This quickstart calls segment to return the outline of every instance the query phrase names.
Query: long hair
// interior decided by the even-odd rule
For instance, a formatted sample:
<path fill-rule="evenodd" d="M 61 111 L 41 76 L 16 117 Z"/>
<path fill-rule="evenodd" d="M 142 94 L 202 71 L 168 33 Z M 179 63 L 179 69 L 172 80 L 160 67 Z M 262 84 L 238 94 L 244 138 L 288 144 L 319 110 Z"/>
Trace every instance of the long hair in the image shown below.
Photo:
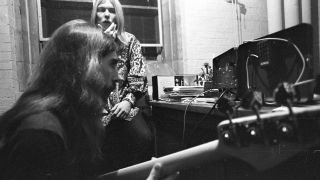
<path fill-rule="evenodd" d="M 26 90 L 11 109 L 4 113 L 0 118 L 0 142 L 5 143 L 12 135 L 14 131 L 24 118 L 30 115 L 44 111 L 54 112 L 58 117 L 65 131 L 67 148 L 71 154 L 73 162 L 84 160 L 94 160 L 100 157 L 101 153 L 100 149 L 103 134 L 103 130 L 100 119 L 100 114 L 105 104 L 103 94 L 106 85 L 104 77 L 101 72 L 100 59 L 116 50 L 116 46 L 111 38 L 105 37 L 100 30 L 83 20 L 74 20 L 64 24 L 55 31 L 41 53 L 40 58 L 39 65 L 35 67 L 32 77 L 29 82 Z"/>
<path fill-rule="evenodd" d="M 110 3 L 114 6 L 115 10 L 116 19 L 117 29 L 117 37 L 120 41 L 121 42 L 126 45 L 129 43 L 129 39 L 125 33 L 124 28 L 124 15 L 121 3 L 120 4 L 119 0 L 110 0 Z M 100 4 L 101 4 L 103 0 L 94 0 L 93 2 L 93 6 L 91 14 L 91 23 L 95 25 L 97 25 L 97 9 L 99 5 Z"/>

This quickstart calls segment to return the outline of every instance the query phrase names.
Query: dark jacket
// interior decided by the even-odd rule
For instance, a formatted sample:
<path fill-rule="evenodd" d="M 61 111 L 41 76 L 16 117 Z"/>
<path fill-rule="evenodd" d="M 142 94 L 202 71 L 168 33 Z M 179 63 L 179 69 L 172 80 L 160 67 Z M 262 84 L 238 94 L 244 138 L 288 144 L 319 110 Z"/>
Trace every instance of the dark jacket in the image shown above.
<path fill-rule="evenodd" d="M 81 163 L 71 163 L 65 142 L 64 132 L 60 122 L 56 115 L 48 111 L 47 111 L 32 115 L 24 119 L 15 131 L 14 135 L 6 142 L 5 146 L 1 148 L 0 157 L 0 179 L 6 180 L 9 179 L 19 180 L 18 179 L 31 180 L 60 179 L 58 180 L 67 179 L 92 179 L 93 173 L 84 166 L 89 166 L 89 163 L 82 167 Z"/>

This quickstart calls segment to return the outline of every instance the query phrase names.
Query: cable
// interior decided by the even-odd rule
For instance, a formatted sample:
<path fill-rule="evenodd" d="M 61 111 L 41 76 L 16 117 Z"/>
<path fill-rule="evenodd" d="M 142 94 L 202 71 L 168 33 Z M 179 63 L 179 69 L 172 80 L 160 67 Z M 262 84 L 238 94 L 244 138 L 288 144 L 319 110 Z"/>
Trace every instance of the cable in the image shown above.
<path fill-rule="evenodd" d="M 309 80 L 301 81 L 292 85 L 293 87 L 297 86 L 302 85 L 316 81 L 316 79 L 307 79 Z"/>
<path fill-rule="evenodd" d="M 216 105 L 217 105 L 219 100 L 221 99 L 228 90 L 227 89 L 223 91 L 214 104 L 210 110 L 211 111 L 208 111 L 202 119 L 198 121 L 194 128 L 191 132 L 190 134 L 190 138 L 191 138 L 193 134 L 198 127 L 201 122 L 206 119 L 208 115 L 210 115 L 213 109 L 215 109 Z"/>
<path fill-rule="evenodd" d="M 272 40 L 286 42 L 292 45 L 298 53 L 302 62 L 302 68 L 300 74 L 296 80 L 294 84 L 299 83 L 304 73 L 306 65 L 306 61 L 303 55 L 298 47 L 292 42 L 286 39 L 280 38 L 261 38 L 261 39 L 245 41 L 246 42 L 258 42 L 266 40 Z"/>
<path fill-rule="evenodd" d="M 200 124 L 200 123 L 206 119 L 208 115 L 210 115 L 213 109 L 215 109 L 216 106 L 222 97 L 227 93 L 237 94 L 233 92 L 229 89 L 225 89 L 218 98 L 217 100 L 208 112 L 205 114 L 201 120 L 199 120 L 191 132 L 189 138 L 191 138 L 196 130 Z M 185 115 L 183 120 L 184 124 L 184 127 L 182 137 L 182 144 L 184 143 L 185 139 L 185 127 L 186 119 Z M 186 116 L 186 112 L 185 110 L 185 114 Z"/>
<path fill-rule="evenodd" d="M 192 98 L 186 107 L 184 112 L 183 125 L 182 140 L 182 144 L 184 143 L 185 137 L 186 121 L 186 116 L 188 107 L 189 107 L 194 100 L 203 94 L 207 93 L 208 92 L 213 92 L 217 90 L 215 89 L 210 89 L 208 90 L 203 92 L 197 95 L 196 97 Z"/>
<path fill-rule="evenodd" d="M 246 74 L 247 88 L 250 89 L 249 80 L 248 63 L 249 58 L 252 57 L 258 58 L 258 56 L 254 54 L 251 54 L 247 57 L 246 62 Z"/>

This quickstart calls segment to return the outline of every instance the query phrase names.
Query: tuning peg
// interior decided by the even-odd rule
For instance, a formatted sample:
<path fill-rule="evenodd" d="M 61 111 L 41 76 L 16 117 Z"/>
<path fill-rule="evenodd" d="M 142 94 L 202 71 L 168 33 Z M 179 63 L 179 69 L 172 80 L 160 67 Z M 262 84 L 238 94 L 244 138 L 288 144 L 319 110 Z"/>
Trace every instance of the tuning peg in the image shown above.
<path fill-rule="evenodd" d="M 233 113 L 233 109 L 229 100 L 224 97 L 222 97 L 218 100 L 217 105 L 217 107 L 219 111 L 224 113 L 227 114 L 231 114 Z"/>
<path fill-rule="evenodd" d="M 289 119 L 293 121 L 295 121 L 295 117 L 293 113 L 292 106 L 293 100 L 294 102 L 295 92 L 294 85 L 290 84 L 286 82 L 282 82 L 284 83 L 280 83 L 274 91 L 274 98 L 275 100 L 278 104 L 287 106 L 289 111 Z"/>
<path fill-rule="evenodd" d="M 255 91 L 249 90 L 243 97 L 241 102 L 241 106 L 247 109 L 251 109 L 254 108 L 259 110 L 260 109 L 263 102 L 263 98 L 261 93 L 257 91 Z"/>
<path fill-rule="evenodd" d="M 253 111 L 257 116 L 257 120 L 260 124 L 260 118 L 259 111 L 261 108 L 263 100 L 262 94 L 257 91 L 254 91 L 250 90 L 244 95 L 242 100 L 241 102 L 241 106 L 248 109 L 249 108 L 253 110 Z"/>
<path fill-rule="evenodd" d="M 291 102 L 293 102 L 295 95 L 295 90 L 293 85 L 286 82 L 282 82 L 284 83 L 281 83 L 275 88 L 274 93 L 274 98 L 277 103 L 281 105 L 285 105 L 286 106 L 291 105 Z"/>

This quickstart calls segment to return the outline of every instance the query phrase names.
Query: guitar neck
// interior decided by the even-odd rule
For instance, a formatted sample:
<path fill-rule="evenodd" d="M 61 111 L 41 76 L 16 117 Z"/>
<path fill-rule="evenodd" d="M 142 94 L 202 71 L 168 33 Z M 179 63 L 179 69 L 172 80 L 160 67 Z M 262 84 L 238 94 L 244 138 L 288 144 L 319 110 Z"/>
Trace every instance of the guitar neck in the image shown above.
<path fill-rule="evenodd" d="M 257 116 L 250 116 L 234 119 L 230 122 L 229 120 L 219 123 L 218 128 L 219 139 L 181 151 L 148 161 L 105 174 L 98 177 L 99 180 L 122 179 L 139 180 L 147 178 L 154 164 L 158 162 L 162 164 L 162 175 L 164 176 L 172 174 L 177 171 L 188 169 L 205 163 L 214 161 L 228 156 L 240 159 L 254 167 L 258 170 L 264 170 L 283 162 L 289 158 L 294 156 L 299 152 L 319 144 L 320 140 L 319 135 L 320 124 L 319 120 L 320 114 L 320 106 L 317 105 L 300 108 L 293 108 L 293 115 L 288 111 L 274 112 L 262 114 L 257 122 Z"/>
<path fill-rule="evenodd" d="M 219 149 L 219 140 L 216 140 L 194 147 L 181 151 L 171 154 L 138 164 L 121 169 L 105 174 L 99 176 L 98 179 L 101 180 L 124 179 L 137 180 L 146 179 L 148 176 L 154 164 L 158 162 L 162 164 L 162 175 L 166 176 L 178 171 L 190 168 L 208 162 L 220 159 L 223 157 Z"/>

